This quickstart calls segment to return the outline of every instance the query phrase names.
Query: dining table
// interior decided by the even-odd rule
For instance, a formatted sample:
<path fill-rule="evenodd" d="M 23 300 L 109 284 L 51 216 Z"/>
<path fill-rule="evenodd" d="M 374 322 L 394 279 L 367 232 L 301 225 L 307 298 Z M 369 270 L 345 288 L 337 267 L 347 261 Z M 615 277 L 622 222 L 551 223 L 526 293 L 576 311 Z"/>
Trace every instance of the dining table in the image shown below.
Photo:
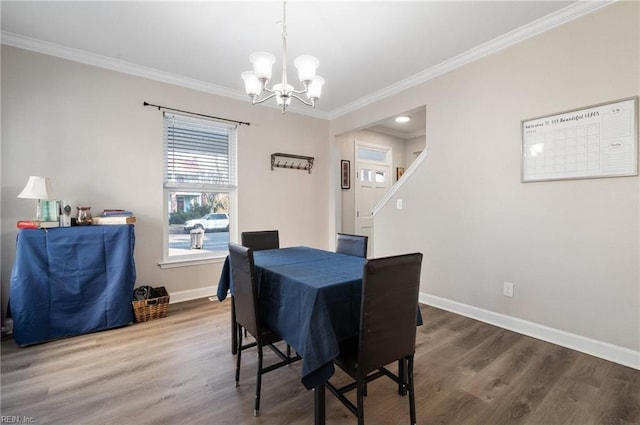
<path fill-rule="evenodd" d="M 306 389 L 314 389 L 314 424 L 319 425 L 325 424 L 325 384 L 335 371 L 333 361 L 339 352 L 339 343 L 358 335 L 364 258 L 302 246 L 254 251 L 255 274 L 259 293 L 259 312 L 261 321 L 276 333 L 302 357 L 301 380 Z M 233 284 L 228 257 L 223 267 L 217 290 L 218 300 L 223 301 L 229 292 L 233 295 Z"/>

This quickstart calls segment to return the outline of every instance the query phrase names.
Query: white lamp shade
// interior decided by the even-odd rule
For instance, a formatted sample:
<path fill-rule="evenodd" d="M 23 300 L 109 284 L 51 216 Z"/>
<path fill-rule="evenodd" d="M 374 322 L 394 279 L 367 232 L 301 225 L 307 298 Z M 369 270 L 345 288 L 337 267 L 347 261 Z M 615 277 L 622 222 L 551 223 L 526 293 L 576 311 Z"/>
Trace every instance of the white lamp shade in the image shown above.
<path fill-rule="evenodd" d="M 269 53 L 261 52 L 252 53 L 249 57 L 249 59 L 253 65 L 256 78 L 261 79 L 270 80 L 272 73 L 272 67 L 275 62 L 275 57 Z"/>
<path fill-rule="evenodd" d="M 262 84 L 258 79 L 253 71 L 246 71 L 241 74 L 242 79 L 244 80 L 246 93 L 250 96 L 260 96 L 262 89 Z"/>
<path fill-rule="evenodd" d="M 307 82 L 312 81 L 316 74 L 316 71 L 319 65 L 319 61 L 316 57 L 309 55 L 304 55 L 297 57 L 294 61 L 294 65 L 298 71 L 299 80 L 302 82 Z"/>
<path fill-rule="evenodd" d="M 325 81 L 321 76 L 316 76 L 311 82 L 308 86 L 307 93 L 307 97 L 310 99 L 317 99 L 321 97 L 322 89 Z"/>
<path fill-rule="evenodd" d="M 42 199 L 47 200 L 52 199 L 56 199 L 56 196 L 53 190 L 51 182 L 48 177 L 34 176 L 30 176 L 27 183 L 23 189 L 18 195 L 18 198 L 33 199 Z"/>

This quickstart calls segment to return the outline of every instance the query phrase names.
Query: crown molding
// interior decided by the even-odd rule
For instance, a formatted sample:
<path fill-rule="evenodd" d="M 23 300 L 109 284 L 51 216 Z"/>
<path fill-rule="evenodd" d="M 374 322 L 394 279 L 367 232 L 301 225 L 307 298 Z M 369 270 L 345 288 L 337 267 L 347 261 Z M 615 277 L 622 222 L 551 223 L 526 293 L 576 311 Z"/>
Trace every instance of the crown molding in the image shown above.
<path fill-rule="evenodd" d="M 6 45 L 36 52 L 101 68 L 144 78 L 187 88 L 202 92 L 213 94 L 246 102 L 250 102 L 245 93 L 203 81 L 189 78 L 179 75 L 161 71 L 151 68 L 69 47 L 5 31 L 1 31 L 1 43 Z M 326 112 L 301 107 L 292 104 L 287 111 L 327 119 Z M 280 109 L 275 103 L 263 105 L 276 109 Z"/>
<path fill-rule="evenodd" d="M 592 1 L 580 0 L 575 3 L 547 16 L 494 39 L 442 63 L 329 112 L 307 108 L 292 104 L 287 111 L 324 119 L 331 120 L 425 82 L 474 61 L 582 16 L 593 12 L 619 0 L 598 0 Z M 54 56 L 114 71 L 128 74 L 225 97 L 248 102 L 246 93 L 207 82 L 169 73 L 92 53 L 8 32 L 1 31 L 1 43 L 6 45 Z M 279 108 L 274 104 L 265 104 L 266 107 Z"/>
<path fill-rule="evenodd" d="M 236 91 L 199 80 L 193 79 L 120 60 L 57 44 L 5 31 L 1 31 L 2 44 L 49 55 L 85 64 L 144 78 L 167 83 L 205 92 L 246 101 L 246 94 Z"/>
<path fill-rule="evenodd" d="M 329 112 L 328 119 L 334 119 L 373 103 L 430 80 L 453 70 L 542 33 L 616 2 L 617 0 L 600 0 L 590 1 L 580 0 L 575 3 L 546 16 L 493 39 L 437 65 L 368 95 L 334 110 Z"/>

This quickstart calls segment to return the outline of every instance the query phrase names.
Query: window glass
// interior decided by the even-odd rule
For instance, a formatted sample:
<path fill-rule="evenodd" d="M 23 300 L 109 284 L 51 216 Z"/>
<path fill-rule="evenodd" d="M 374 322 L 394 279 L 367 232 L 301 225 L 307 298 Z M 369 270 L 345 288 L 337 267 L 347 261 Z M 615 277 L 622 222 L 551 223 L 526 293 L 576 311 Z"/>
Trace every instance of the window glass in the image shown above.
<path fill-rule="evenodd" d="M 230 222 L 234 219 L 230 214 L 236 189 L 236 131 L 234 126 L 206 119 L 179 115 L 164 112 L 164 130 L 165 150 L 164 163 L 164 189 L 167 212 L 165 261 L 219 257 L 227 254 L 228 250 Z"/>
<path fill-rule="evenodd" d="M 381 162 L 387 162 L 387 152 L 363 147 L 358 147 L 358 158 L 361 160 L 365 160 Z"/>

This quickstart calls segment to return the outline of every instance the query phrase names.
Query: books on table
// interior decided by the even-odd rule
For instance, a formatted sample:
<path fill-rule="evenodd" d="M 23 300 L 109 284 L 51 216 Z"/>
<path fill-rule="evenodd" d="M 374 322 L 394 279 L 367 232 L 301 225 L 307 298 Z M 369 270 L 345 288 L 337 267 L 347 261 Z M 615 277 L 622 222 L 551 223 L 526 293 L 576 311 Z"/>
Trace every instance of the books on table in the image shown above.
<path fill-rule="evenodd" d="M 116 225 L 133 224 L 137 221 L 132 211 L 123 209 L 104 209 L 102 213 L 99 217 L 92 217 L 92 224 L 101 225 Z"/>
<path fill-rule="evenodd" d="M 91 220 L 91 224 L 98 225 L 119 225 L 132 224 L 136 223 L 136 217 L 134 216 L 132 211 L 121 209 L 104 209 L 100 217 L 93 217 Z M 22 220 L 17 221 L 17 228 L 27 228 L 32 229 L 61 227 L 59 221 Z"/>
<path fill-rule="evenodd" d="M 30 220 L 17 220 L 17 228 L 28 229 L 32 229 L 51 228 L 60 227 L 59 221 L 52 221 Z"/>
<path fill-rule="evenodd" d="M 93 217 L 92 222 L 93 224 L 102 225 L 114 225 L 133 224 L 137 221 L 135 216 L 102 216 L 100 217 Z"/>
<path fill-rule="evenodd" d="M 120 209 L 104 209 L 101 215 L 103 217 L 122 217 L 120 216 L 128 217 L 133 216 L 133 212 L 128 210 Z"/>
<path fill-rule="evenodd" d="M 133 213 L 133 211 L 123 209 L 115 208 L 105 208 L 100 215 L 100 217 L 95 217 L 91 220 L 93 224 L 105 225 L 120 224 L 132 224 L 136 222 L 136 217 Z"/>

